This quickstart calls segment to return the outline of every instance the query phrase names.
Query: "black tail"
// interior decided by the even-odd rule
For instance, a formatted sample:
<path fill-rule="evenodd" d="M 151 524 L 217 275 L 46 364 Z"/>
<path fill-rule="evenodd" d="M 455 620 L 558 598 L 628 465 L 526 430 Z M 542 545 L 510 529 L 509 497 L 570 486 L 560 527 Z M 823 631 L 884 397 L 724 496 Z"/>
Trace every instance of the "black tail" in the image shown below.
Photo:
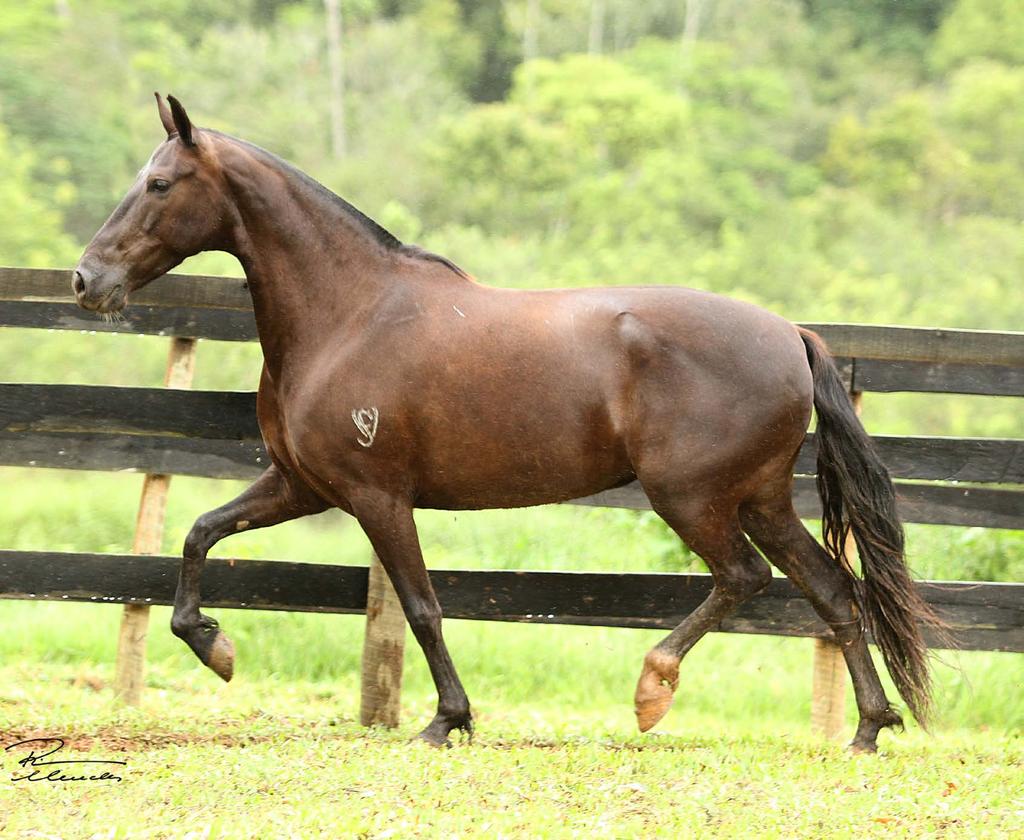
<path fill-rule="evenodd" d="M 863 620 L 882 653 L 886 666 L 899 692 L 920 724 L 926 725 L 932 703 L 927 649 L 919 626 L 924 622 L 942 633 L 944 624 L 916 591 L 904 560 L 904 534 L 895 508 L 895 492 L 891 478 L 857 416 L 837 368 L 821 338 L 811 331 L 800 329 L 813 377 L 814 405 L 817 415 L 817 484 L 823 507 L 823 536 L 826 549 L 854 578 Z M 852 533 L 860 556 L 863 580 L 857 579 L 843 552 L 848 533 Z"/>

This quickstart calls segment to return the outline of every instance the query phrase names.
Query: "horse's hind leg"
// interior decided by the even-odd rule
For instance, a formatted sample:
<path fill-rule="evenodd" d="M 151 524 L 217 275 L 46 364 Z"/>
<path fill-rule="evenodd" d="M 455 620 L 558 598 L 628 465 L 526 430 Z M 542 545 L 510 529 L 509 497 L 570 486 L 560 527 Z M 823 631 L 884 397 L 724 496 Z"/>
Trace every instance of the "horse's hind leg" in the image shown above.
<path fill-rule="evenodd" d="M 329 506 L 307 488 L 292 481 L 273 464 L 254 483 L 235 499 L 222 506 L 198 517 L 185 541 L 171 623 L 172 632 L 186 642 L 200 660 L 227 682 L 233 675 L 234 648 L 227 636 L 219 629 L 216 620 L 200 613 L 200 576 L 209 550 L 220 540 L 233 533 L 264 527 L 325 510 Z"/>
<path fill-rule="evenodd" d="M 682 658 L 702 636 L 717 625 L 740 604 L 764 588 L 771 580 L 771 569 L 750 544 L 740 529 L 734 507 L 723 513 L 712 504 L 668 506 L 656 504 L 655 509 L 690 548 L 703 558 L 712 574 L 714 585 L 708 597 L 664 639 L 647 653 L 635 695 L 635 711 L 640 731 L 648 731 L 668 712 L 678 680 L 678 670 Z"/>
<path fill-rule="evenodd" d="M 850 573 L 829 556 L 802 524 L 792 507 L 789 484 L 768 502 L 749 504 L 741 508 L 741 520 L 743 527 L 766 556 L 802 590 L 816 611 L 831 629 L 842 649 L 853 683 L 859 715 L 859 724 L 851 748 L 855 751 L 875 751 L 878 732 L 884 727 L 903 724 L 900 715 L 890 707 L 870 655 L 862 629 L 854 592 L 854 581 Z"/>

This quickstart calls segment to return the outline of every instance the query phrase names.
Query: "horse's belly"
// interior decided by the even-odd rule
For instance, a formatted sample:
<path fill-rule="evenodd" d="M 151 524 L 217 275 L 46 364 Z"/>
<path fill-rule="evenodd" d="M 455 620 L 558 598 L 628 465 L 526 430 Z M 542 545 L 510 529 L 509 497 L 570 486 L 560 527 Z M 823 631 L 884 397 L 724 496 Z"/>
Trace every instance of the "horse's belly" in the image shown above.
<path fill-rule="evenodd" d="M 521 450 L 514 457 L 494 458 L 489 456 L 477 457 L 471 452 L 466 453 L 466 458 L 476 461 L 472 470 L 446 466 L 420 473 L 415 501 L 416 507 L 459 510 L 520 507 L 561 502 L 586 496 L 627 483 L 635 477 L 626 459 L 594 453 L 569 461 L 538 450 L 535 458 L 524 458 Z"/>
<path fill-rule="evenodd" d="M 430 429 L 421 441 L 415 461 L 418 506 L 451 509 L 514 507 L 558 502 L 589 495 L 631 480 L 633 475 L 614 407 L 599 399 L 584 401 L 567 394 L 563 399 L 518 403 L 496 399 L 477 412 L 449 411 L 444 422 Z"/>

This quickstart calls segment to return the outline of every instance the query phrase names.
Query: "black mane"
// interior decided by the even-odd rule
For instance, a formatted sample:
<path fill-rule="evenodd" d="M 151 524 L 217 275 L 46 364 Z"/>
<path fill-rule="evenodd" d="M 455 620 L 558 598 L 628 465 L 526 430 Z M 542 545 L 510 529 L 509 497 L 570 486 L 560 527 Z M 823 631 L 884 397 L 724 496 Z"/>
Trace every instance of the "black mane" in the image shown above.
<path fill-rule="evenodd" d="M 405 244 L 385 228 L 350 203 L 292 164 L 269 151 L 247 141 L 209 129 L 203 129 L 209 133 L 221 136 L 267 158 L 290 175 L 333 203 L 357 221 L 374 239 L 388 251 L 398 252 L 411 257 L 440 263 L 462 277 L 468 277 L 467 273 L 449 259 L 412 244 Z"/>

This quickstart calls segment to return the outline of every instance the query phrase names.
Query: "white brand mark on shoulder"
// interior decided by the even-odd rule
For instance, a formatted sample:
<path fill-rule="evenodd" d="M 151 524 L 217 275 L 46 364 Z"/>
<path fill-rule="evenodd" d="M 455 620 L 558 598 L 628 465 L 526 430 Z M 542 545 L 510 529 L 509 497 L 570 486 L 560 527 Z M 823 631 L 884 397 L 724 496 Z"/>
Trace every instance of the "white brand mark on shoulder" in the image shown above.
<path fill-rule="evenodd" d="M 377 430 L 379 417 L 379 413 L 377 407 L 369 407 L 371 408 L 353 409 L 351 413 L 352 420 L 361 436 L 357 440 L 360 445 L 368 448 L 373 444 Z"/>
<path fill-rule="evenodd" d="M 453 303 L 453 308 L 456 313 L 460 316 L 464 318 L 466 317 L 465 313 L 456 306 Z"/>

